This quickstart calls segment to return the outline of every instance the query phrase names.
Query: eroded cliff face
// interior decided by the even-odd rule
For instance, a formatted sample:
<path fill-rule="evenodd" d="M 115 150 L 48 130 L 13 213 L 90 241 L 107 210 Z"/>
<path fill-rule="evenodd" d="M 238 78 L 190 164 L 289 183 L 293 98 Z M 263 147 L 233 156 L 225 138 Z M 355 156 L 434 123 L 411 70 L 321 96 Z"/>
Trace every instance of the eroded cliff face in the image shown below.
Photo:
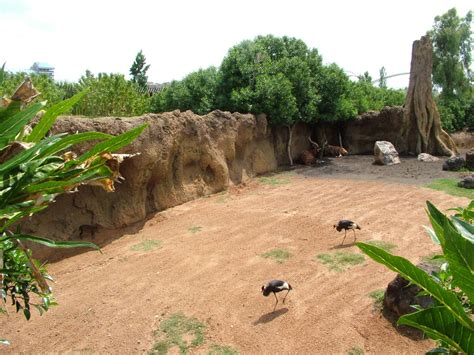
<path fill-rule="evenodd" d="M 287 163 L 288 159 L 286 155 L 287 129 L 269 129 L 266 117 L 216 111 L 204 116 L 198 116 L 189 111 L 185 112 L 174 111 L 170 113 L 152 114 L 134 118 L 96 118 L 64 117 L 58 120 L 53 129 L 53 133 L 68 132 L 100 131 L 116 135 L 144 123 L 149 125 L 142 135 L 129 146 L 123 149 L 120 153 L 140 153 L 139 155 L 125 160 L 119 169 L 126 181 L 116 185 L 115 193 L 108 193 L 97 187 L 82 186 L 77 193 L 62 195 L 45 211 L 23 224 L 24 231 L 46 236 L 59 240 L 89 237 L 96 228 L 114 229 L 144 220 L 147 214 L 165 209 L 199 197 L 225 190 L 230 184 L 239 184 L 256 175 L 275 170 L 279 164 Z M 293 146 L 293 157 L 298 157 L 307 146 L 306 138 L 311 132 L 309 126 L 301 125 L 295 128 L 296 136 Z M 83 151 L 87 146 L 76 147 L 77 152 Z"/>

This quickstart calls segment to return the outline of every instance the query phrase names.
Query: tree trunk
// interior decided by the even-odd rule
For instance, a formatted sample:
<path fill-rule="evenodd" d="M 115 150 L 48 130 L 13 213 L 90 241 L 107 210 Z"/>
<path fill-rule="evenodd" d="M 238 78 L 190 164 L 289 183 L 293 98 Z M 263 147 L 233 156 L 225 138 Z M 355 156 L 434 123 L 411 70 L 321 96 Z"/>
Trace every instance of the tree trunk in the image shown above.
<path fill-rule="evenodd" d="M 424 35 L 420 40 L 414 41 L 412 49 L 412 55 L 410 77 L 409 85 L 404 107 L 404 119 L 402 133 L 402 140 L 406 145 L 408 153 L 428 153 L 434 155 L 445 155 L 449 156 L 459 154 L 453 140 L 441 127 L 440 115 L 432 96 L 432 82 L 431 78 L 432 70 L 432 45 L 429 39 Z"/>
<path fill-rule="evenodd" d="M 293 164 L 293 161 L 291 153 L 291 149 L 292 139 L 293 129 L 294 125 L 292 126 L 287 125 L 286 127 L 288 128 L 289 134 L 287 149 L 288 159 L 289 157 L 290 166 L 294 165 Z"/>

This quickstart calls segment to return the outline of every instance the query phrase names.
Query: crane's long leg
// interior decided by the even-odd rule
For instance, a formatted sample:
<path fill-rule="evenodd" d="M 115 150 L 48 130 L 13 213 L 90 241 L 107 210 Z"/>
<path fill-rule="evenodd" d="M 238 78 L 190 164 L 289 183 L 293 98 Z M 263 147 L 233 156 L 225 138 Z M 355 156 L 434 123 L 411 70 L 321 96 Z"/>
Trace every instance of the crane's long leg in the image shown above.
<path fill-rule="evenodd" d="M 274 293 L 274 294 L 276 301 L 273 311 L 274 312 L 278 303 L 278 299 L 275 292 Z"/>
<path fill-rule="evenodd" d="M 355 243 L 356 239 L 356 233 L 354 229 L 352 229 L 354 233 L 354 239 L 353 243 Z"/>
<path fill-rule="evenodd" d="M 285 300 L 288 295 L 290 291 L 289 289 L 283 300 L 283 303 L 285 303 Z"/>
<path fill-rule="evenodd" d="M 342 242 L 341 245 L 343 245 L 346 237 L 347 230 L 345 230 L 345 234 Z"/>

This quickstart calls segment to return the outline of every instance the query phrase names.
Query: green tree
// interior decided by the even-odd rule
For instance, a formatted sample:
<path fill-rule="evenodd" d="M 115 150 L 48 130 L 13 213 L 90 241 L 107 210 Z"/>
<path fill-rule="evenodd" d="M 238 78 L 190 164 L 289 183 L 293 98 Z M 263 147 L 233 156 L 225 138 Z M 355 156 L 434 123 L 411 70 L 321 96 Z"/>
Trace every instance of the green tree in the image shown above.
<path fill-rule="evenodd" d="M 472 81 L 472 72 L 470 68 L 472 60 L 472 33 L 471 29 L 472 17 L 472 13 L 470 10 L 463 19 L 459 17 L 455 8 L 452 8 L 446 13 L 440 16 L 436 16 L 433 28 L 427 33 L 433 44 L 433 84 L 441 89 L 442 95 L 448 98 L 461 95 L 471 89 Z"/>
<path fill-rule="evenodd" d="M 289 127 L 289 138 L 288 151 L 291 147 L 292 125 L 298 122 L 312 122 L 318 118 L 318 105 L 320 101 L 320 97 L 316 80 L 322 68 L 322 58 L 315 49 L 309 49 L 303 41 L 285 36 L 280 38 L 270 35 L 257 37 L 254 41 L 244 41 L 230 49 L 220 68 L 219 82 L 217 92 L 217 103 L 219 108 L 232 111 L 249 112 L 256 114 L 264 112 L 268 114 L 269 122 L 273 124 L 283 124 Z M 289 150 L 289 160 L 292 165 L 292 158 Z"/>
<path fill-rule="evenodd" d="M 207 113 L 216 108 L 215 103 L 218 73 L 216 68 L 212 66 L 206 69 L 201 69 L 188 75 L 182 81 L 174 81 L 158 93 L 152 96 L 150 106 L 152 112 L 163 112 L 178 109 L 183 111 L 187 110 L 191 110 L 195 113 L 202 115 Z"/>
<path fill-rule="evenodd" d="M 149 111 L 149 98 L 147 94 L 140 92 L 136 83 L 126 80 L 122 74 L 113 74 L 99 73 L 97 77 L 87 71 L 85 75 L 80 79 L 79 83 L 82 88 L 88 87 L 90 89 L 88 93 L 79 103 L 74 106 L 73 113 L 92 117 L 103 116 L 134 116 L 143 114 Z"/>
<path fill-rule="evenodd" d="M 148 90 L 147 89 L 148 76 L 146 74 L 150 66 L 146 64 L 146 59 L 141 49 L 136 56 L 135 60 L 130 69 L 130 74 L 132 77 L 132 81 L 140 87 L 144 91 Z"/>

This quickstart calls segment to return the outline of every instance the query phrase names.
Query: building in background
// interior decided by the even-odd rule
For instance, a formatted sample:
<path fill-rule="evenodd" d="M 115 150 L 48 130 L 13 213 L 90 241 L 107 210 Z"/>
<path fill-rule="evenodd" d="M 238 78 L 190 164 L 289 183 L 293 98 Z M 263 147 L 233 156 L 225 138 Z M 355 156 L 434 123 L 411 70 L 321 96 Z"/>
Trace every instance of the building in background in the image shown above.
<path fill-rule="evenodd" d="M 54 72 L 55 68 L 52 66 L 46 63 L 42 62 L 36 62 L 31 66 L 30 70 L 35 73 L 40 74 L 44 74 L 48 75 L 51 79 L 54 79 Z"/>

